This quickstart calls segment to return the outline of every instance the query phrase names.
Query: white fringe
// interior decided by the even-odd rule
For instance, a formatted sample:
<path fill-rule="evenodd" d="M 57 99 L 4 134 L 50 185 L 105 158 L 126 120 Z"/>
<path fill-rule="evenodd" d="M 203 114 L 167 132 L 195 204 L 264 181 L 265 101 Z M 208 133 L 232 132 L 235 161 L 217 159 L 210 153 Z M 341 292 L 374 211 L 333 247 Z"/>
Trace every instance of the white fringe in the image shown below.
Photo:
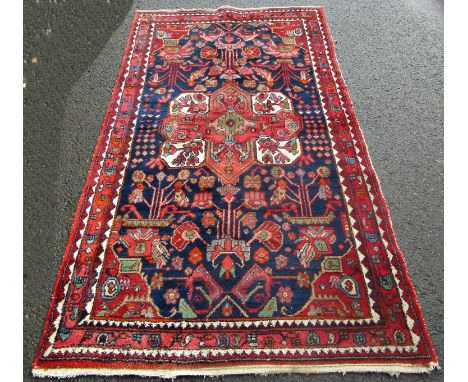
<path fill-rule="evenodd" d="M 88 375 L 103 376 L 127 376 L 129 375 L 147 377 L 156 377 L 172 379 L 179 376 L 216 376 L 238 374 L 259 374 L 266 375 L 284 373 L 300 373 L 304 374 L 327 373 L 368 372 L 372 372 L 387 373 L 393 376 L 397 376 L 401 373 L 428 373 L 441 367 L 436 363 L 432 362 L 425 366 L 421 365 L 395 364 L 362 364 L 310 365 L 249 365 L 222 367 L 208 367 L 163 369 L 123 369 L 101 368 L 50 368 L 48 369 L 36 367 L 32 371 L 33 376 L 43 378 L 48 377 L 65 378 Z"/>

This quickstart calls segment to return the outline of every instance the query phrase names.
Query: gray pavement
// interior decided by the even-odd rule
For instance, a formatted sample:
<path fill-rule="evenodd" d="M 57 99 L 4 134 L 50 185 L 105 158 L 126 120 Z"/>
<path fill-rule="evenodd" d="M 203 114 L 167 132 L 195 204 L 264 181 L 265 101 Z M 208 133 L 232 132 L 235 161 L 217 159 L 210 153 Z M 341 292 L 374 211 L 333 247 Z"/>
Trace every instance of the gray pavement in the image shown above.
<path fill-rule="evenodd" d="M 118 71 L 130 22 L 134 9 L 191 8 L 214 8 L 225 5 L 241 7 L 304 5 L 324 5 L 337 48 L 338 58 L 368 144 L 370 153 L 390 209 L 399 244 L 405 254 L 410 276 L 415 285 L 437 353 L 443 366 L 443 57 L 443 2 L 435 0 L 339 1 L 156 1 L 70 1 L 26 0 L 24 18 L 24 83 L 24 326 L 24 380 L 32 380 L 30 366 L 35 353 L 77 201 L 84 183 L 94 146 Z M 328 375 L 229 376 L 212 379 L 226 381 L 391 381 L 391 376 L 376 374 L 326 374 Z M 443 370 L 427 375 L 400 375 L 402 381 L 443 380 Z M 141 380 L 135 377 L 117 378 L 87 377 L 74 379 L 86 381 Z M 179 380 L 197 381 L 201 378 L 180 378 Z"/>

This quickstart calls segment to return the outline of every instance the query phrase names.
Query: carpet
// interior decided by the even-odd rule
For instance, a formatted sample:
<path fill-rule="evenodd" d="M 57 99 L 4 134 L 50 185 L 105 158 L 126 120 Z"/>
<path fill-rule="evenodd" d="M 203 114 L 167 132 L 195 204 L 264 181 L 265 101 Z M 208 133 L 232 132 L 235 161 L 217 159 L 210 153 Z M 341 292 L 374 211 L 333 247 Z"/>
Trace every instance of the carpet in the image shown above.
<path fill-rule="evenodd" d="M 387 208 L 334 53 L 334 47 L 322 7 L 157 11 L 136 11 L 118 77 L 71 230 L 33 370 L 35 376 L 122 375 L 130 374 L 165 377 L 246 373 L 379 371 L 393 373 L 430 371 L 438 364 L 402 255 L 395 238 Z"/>

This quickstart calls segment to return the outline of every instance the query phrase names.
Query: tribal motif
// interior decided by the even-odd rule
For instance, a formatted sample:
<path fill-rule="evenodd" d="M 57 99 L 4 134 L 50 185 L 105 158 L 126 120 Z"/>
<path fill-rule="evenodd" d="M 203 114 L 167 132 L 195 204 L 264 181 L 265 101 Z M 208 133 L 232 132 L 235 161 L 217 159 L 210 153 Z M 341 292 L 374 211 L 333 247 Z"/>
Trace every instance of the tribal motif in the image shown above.
<path fill-rule="evenodd" d="M 149 371 L 134 374 L 172 376 L 192 373 L 169 365 L 195 363 L 197 367 L 219 367 L 235 373 L 240 365 L 251 363 L 267 366 L 273 357 L 277 366 L 265 371 L 282 371 L 281 365 L 328 365 L 329 370 L 352 371 L 354 365 L 369 364 L 368 370 L 391 371 L 394 364 L 418 370 L 435 365 L 435 356 L 402 261 L 375 178 L 337 66 L 322 9 L 312 8 L 162 12 L 148 11 L 136 13 L 123 63 L 70 239 L 35 368 L 36 375 L 47 375 L 50 368 L 86 369 L 99 371 L 115 364 L 117 374 L 132 374 L 132 369 Z M 347 366 L 340 368 L 339 353 Z M 107 365 L 100 357 L 110 357 Z"/>

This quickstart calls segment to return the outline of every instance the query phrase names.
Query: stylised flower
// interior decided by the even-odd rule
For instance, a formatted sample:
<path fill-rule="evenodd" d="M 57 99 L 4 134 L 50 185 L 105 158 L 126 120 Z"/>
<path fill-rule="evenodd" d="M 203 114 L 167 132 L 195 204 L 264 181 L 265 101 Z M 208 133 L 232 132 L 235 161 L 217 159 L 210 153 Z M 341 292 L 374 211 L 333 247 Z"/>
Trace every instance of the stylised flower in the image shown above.
<path fill-rule="evenodd" d="M 320 344 L 320 338 L 317 333 L 313 332 L 310 332 L 307 337 L 306 339 L 308 344 L 311 345 L 316 345 Z"/>
<path fill-rule="evenodd" d="M 245 87 L 249 87 L 253 88 L 256 87 L 256 83 L 257 84 L 255 80 L 251 80 L 245 79 L 243 82 L 243 86 Z"/>
<path fill-rule="evenodd" d="M 326 178 L 330 176 L 331 172 L 329 168 L 325 166 L 319 166 L 316 171 L 318 175 L 322 177 L 322 178 Z"/>
<path fill-rule="evenodd" d="M 258 346 L 257 335 L 256 333 L 248 333 L 246 338 L 249 343 L 250 346 L 252 347 L 256 347 Z"/>
<path fill-rule="evenodd" d="M 218 192 L 223 195 L 231 194 L 232 195 L 236 195 L 241 189 L 238 187 L 236 187 L 231 184 L 225 184 L 227 185 L 218 188 Z"/>
<path fill-rule="evenodd" d="M 266 207 L 267 205 L 266 197 L 264 192 L 254 191 L 248 191 L 250 192 L 245 192 L 244 197 L 244 201 L 247 205 L 253 209 L 258 209 L 262 207 Z"/>
<path fill-rule="evenodd" d="M 228 317 L 232 315 L 233 311 L 233 309 L 231 305 L 227 303 L 222 307 L 222 313 L 224 317 Z"/>
<path fill-rule="evenodd" d="M 191 114 L 194 114 L 203 113 L 207 111 L 207 106 L 205 102 L 206 96 L 202 94 L 194 94 L 191 96 L 187 96 L 188 99 L 180 98 L 179 99 L 180 102 L 186 107 L 186 111 Z"/>
<path fill-rule="evenodd" d="M 292 302 L 293 292 L 291 288 L 289 287 L 285 287 L 281 286 L 278 290 L 278 291 L 276 295 L 281 303 L 286 303 L 288 304 Z"/>
<path fill-rule="evenodd" d="M 202 220 L 202 225 L 206 228 L 210 227 L 215 225 L 217 219 L 216 219 L 215 215 L 211 212 L 205 212 L 202 217 L 201 222 Z"/>
<path fill-rule="evenodd" d="M 195 247 L 189 252 L 189 256 L 188 258 L 191 263 L 195 265 L 199 263 L 203 260 L 203 254 L 201 250 L 197 247 Z"/>
<path fill-rule="evenodd" d="M 174 288 L 171 288 L 167 290 L 163 296 L 167 304 L 171 304 L 173 305 L 177 303 L 180 297 L 180 295 L 178 289 Z"/>
<path fill-rule="evenodd" d="M 166 143 L 163 147 L 162 151 L 162 155 L 163 157 L 174 154 L 176 151 L 176 147 L 173 145 L 169 143 Z"/>
<path fill-rule="evenodd" d="M 142 184 L 138 184 L 136 188 L 134 189 L 133 189 L 128 198 L 129 202 L 130 203 L 134 204 L 142 202 L 144 200 L 143 197 L 143 191 L 144 187 Z"/>
<path fill-rule="evenodd" d="M 283 234 L 279 225 L 275 223 L 270 221 L 266 221 L 259 226 L 255 231 L 254 235 L 254 239 L 255 239 L 262 243 L 269 249 L 274 252 L 278 251 L 283 244 Z"/>
<path fill-rule="evenodd" d="M 295 241 L 297 237 L 297 236 L 294 232 L 290 231 L 289 233 L 288 231 L 288 237 L 291 241 Z"/>
<path fill-rule="evenodd" d="M 223 72 L 223 69 L 219 66 L 221 65 L 214 65 L 209 69 L 208 74 L 211 76 L 216 76 Z M 216 64 L 220 63 L 222 61 L 218 59 L 214 59 L 213 62 Z"/>
<path fill-rule="evenodd" d="M 358 345 L 362 346 L 366 344 L 366 338 L 365 334 L 364 334 L 360 332 L 356 332 L 353 336 L 353 340 L 356 345 Z"/>
<path fill-rule="evenodd" d="M 191 173 L 187 170 L 180 170 L 178 174 L 178 178 L 181 180 L 185 180 L 189 178 L 190 174 Z"/>
<path fill-rule="evenodd" d="M 183 258 L 179 256 L 174 256 L 171 262 L 171 266 L 175 269 L 180 271 L 182 269 L 183 265 Z"/>
<path fill-rule="evenodd" d="M 213 204 L 212 193 L 210 192 L 200 192 L 202 193 L 195 194 L 193 204 L 192 202 L 192 207 L 204 209 L 208 208 Z"/>
<path fill-rule="evenodd" d="M 330 187 L 329 182 L 331 182 L 327 179 L 323 179 L 322 177 L 319 182 L 319 190 L 318 195 L 319 199 L 325 200 L 334 198 L 333 197 L 333 193 Z"/>
<path fill-rule="evenodd" d="M 243 76 L 249 76 L 255 73 L 254 71 L 255 70 L 250 67 L 248 67 L 244 66 L 239 69 L 239 74 Z M 252 81 L 245 78 L 244 83 L 247 81 Z M 256 82 L 254 79 L 253 82 Z M 245 59 L 244 61 L 246 61 Z"/>
<path fill-rule="evenodd" d="M 209 79 L 205 81 L 205 85 L 208 87 L 216 87 L 218 85 L 218 81 L 215 79 Z"/>
<path fill-rule="evenodd" d="M 355 300 L 351 302 L 351 306 L 353 309 L 354 310 L 361 310 L 361 304 L 357 301 Z"/>
<path fill-rule="evenodd" d="M 297 276 L 297 283 L 299 287 L 309 287 L 310 285 L 310 276 L 308 273 L 304 272 L 299 272 Z"/>
<path fill-rule="evenodd" d="M 245 226 L 251 229 L 255 228 L 255 227 L 257 223 L 257 219 L 256 214 L 252 212 L 247 212 L 241 219 L 241 225 L 244 226 Z"/>
<path fill-rule="evenodd" d="M 260 190 L 261 186 L 261 176 L 259 175 L 252 176 L 246 175 L 244 179 L 244 187 L 246 188 L 250 188 L 258 190 Z"/>
<path fill-rule="evenodd" d="M 198 238 L 200 238 L 200 230 L 198 226 L 194 223 L 190 221 L 185 221 L 176 228 L 171 238 L 171 243 L 178 251 L 182 251 L 190 242 L 194 242 Z"/>
<path fill-rule="evenodd" d="M 275 44 L 271 39 L 263 49 L 265 52 L 278 58 L 284 59 L 289 58 L 287 59 L 293 58 L 298 56 L 299 52 L 299 48 L 292 44 Z"/>
<path fill-rule="evenodd" d="M 160 289 L 163 285 L 163 274 L 161 273 L 156 273 L 151 277 L 150 282 L 150 287 L 153 289 Z"/>
<path fill-rule="evenodd" d="M 144 181 L 146 177 L 146 175 L 143 171 L 139 170 L 137 170 L 133 172 L 132 176 L 132 180 L 136 183 L 140 183 Z"/>
<path fill-rule="evenodd" d="M 215 58 L 216 57 L 218 53 L 217 49 L 207 46 L 202 49 L 201 50 L 200 54 L 202 58 L 209 59 Z"/>
<path fill-rule="evenodd" d="M 285 187 L 281 185 L 282 181 L 284 184 L 284 181 L 280 180 L 277 186 L 274 190 L 272 196 L 270 197 L 270 201 L 273 206 L 282 204 L 284 200 L 285 200 L 287 195 L 287 191 Z"/>
<path fill-rule="evenodd" d="M 271 169 L 271 173 L 274 178 L 280 178 L 284 176 L 285 174 L 285 170 L 280 167 L 274 167 Z"/>
<path fill-rule="evenodd" d="M 259 148 L 262 153 L 269 151 L 273 153 L 275 153 L 278 151 L 279 143 L 276 141 L 272 139 L 266 138 L 257 141 Z"/>
<path fill-rule="evenodd" d="M 163 47 L 160 51 L 160 57 L 165 60 L 173 61 L 174 60 L 179 60 L 190 56 L 194 53 L 194 48 L 191 42 L 183 46 L 179 45 L 168 45 Z"/>
<path fill-rule="evenodd" d="M 254 258 L 255 261 L 261 264 L 262 264 L 268 261 L 269 259 L 269 253 L 265 248 L 261 247 L 255 252 L 253 259 Z"/>
<path fill-rule="evenodd" d="M 296 173 L 299 177 L 303 177 L 304 176 L 306 172 L 301 168 L 299 168 L 296 172 Z"/>
<path fill-rule="evenodd" d="M 261 52 L 259 48 L 255 46 L 244 46 L 246 47 L 242 48 L 242 53 L 245 57 L 250 58 L 255 58 L 260 56 L 261 54 Z"/>
<path fill-rule="evenodd" d="M 160 346 L 161 342 L 161 337 L 159 333 L 154 333 L 150 335 L 148 339 L 148 343 L 151 347 L 152 348 L 156 348 Z"/>
<path fill-rule="evenodd" d="M 406 339 L 404 333 L 399 330 L 397 330 L 394 332 L 394 336 L 393 336 L 396 342 L 396 343 L 400 345 L 405 343 Z"/>
<path fill-rule="evenodd" d="M 177 205 L 184 208 L 189 206 L 190 202 L 187 196 L 183 190 L 181 189 L 183 186 L 180 181 L 175 183 L 174 188 L 177 190 L 174 194 L 174 199 Z"/>
<path fill-rule="evenodd" d="M 199 186 L 202 191 L 213 187 L 215 183 L 215 177 L 213 176 L 201 176 L 199 182 Z"/>
<path fill-rule="evenodd" d="M 159 237 L 152 242 L 151 247 L 150 254 L 145 255 L 150 263 L 155 264 L 156 268 L 164 268 L 170 256 L 169 252 L 164 243 Z"/>
<path fill-rule="evenodd" d="M 275 258 L 276 267 L 279 269 L 281 269 L 287 266 L 288 262 L 288 258 L 287 257 L 283 255 L 280 255 Z"/>
<path fill-rule="evenodd" d="M 162 88 L 157 88 L 155 91 L 155 93 L 159 94 L 163 94 L 166 93 L 167 89 L 164 87 L 160 87 Z"/>

